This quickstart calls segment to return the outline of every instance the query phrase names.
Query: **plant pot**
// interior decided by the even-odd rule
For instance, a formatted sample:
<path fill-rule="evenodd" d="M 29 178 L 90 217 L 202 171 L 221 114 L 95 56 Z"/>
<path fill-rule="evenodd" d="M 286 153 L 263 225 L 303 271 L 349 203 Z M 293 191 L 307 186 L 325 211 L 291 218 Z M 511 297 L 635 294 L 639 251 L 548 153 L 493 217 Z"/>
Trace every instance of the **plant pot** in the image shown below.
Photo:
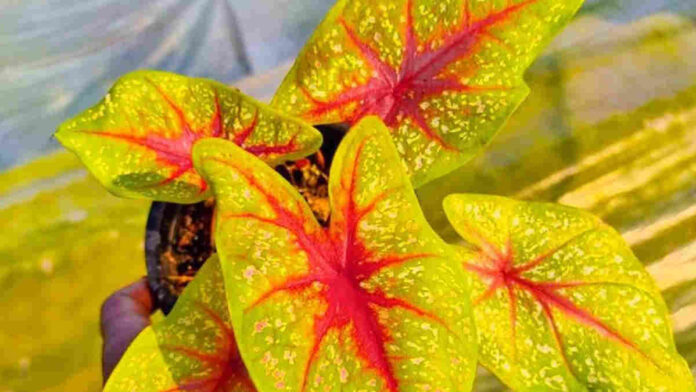
<path fill-rule="evenodd" d="M 214 206 L 213 200 L 207 200 L 203 202 L 189 205 L 160 202 L 154 202 L 151 207 L 146 229 L 146 236 L 145 247 L 148 282 L 155 297 L 155 304 L 166 314 L 171 310 L 180 294 L 199 269 L 215 250 L 212 241 L 211 235 Z"/>
<path fill-rule="evenodd" d="M 166 314 L 170 312 L 183 290 L 203 264 L 215 251 L 212 234 L 212 223 L 214 211 L 214 200 L 210 199 L 199 203 L 187 205 L 153 201 L 146 226 L 145 254 L 148 282 L 155 298 L 155 305 Z M 320 224 L 327 225 L 329 220 L 328 183 L 328 173 L 334 153 L 347 129 L 345 125 L 327 125 L 315 127 L 323 134 L 324 142 L 319 152 L 309 157 L 277 166 L 276 170 L 290 182 L 308 202 Z"/>

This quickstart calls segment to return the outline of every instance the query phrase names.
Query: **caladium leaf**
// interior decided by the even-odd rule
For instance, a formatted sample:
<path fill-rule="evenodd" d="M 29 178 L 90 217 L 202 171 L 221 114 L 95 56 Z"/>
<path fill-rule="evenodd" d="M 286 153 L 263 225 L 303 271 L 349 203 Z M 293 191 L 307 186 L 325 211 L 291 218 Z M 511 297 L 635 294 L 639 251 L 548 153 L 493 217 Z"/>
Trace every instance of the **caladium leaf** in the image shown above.
<path fill-rule="evenodd" d="M 694 391 L 693 379 L 686 364 L 675 349 L 667 309 L 652 279 L 618 234 L 591 214 L 571 208 L 553 204 L 520 202 L 500 197 L 477 195 L 449 195 L 443 204 L 450 222 L 470 247 L 460 249 L 460 258 L 472 282 L 474 312 L 480 340 L 480 361 L 516 391 Z"/>
<path fill-rule="evenodd" d="M 166 318 L 141 332 L 125 353 L 105 386 L 105 392 L 157 391 L 162 392 L 252 392 L 256 390 L 250 379 L 239 354 L 232 330 L 219 260 L 214 255 L 204 265 L 179 299 L 172 311 Z"/>
<path fill-rule="evenodd" d="M 227 142 L 216 140 L 201 141 L 194 149 L 194 163 L 212 185 L 217 202 L 216 245 L 221 258 L 234 327 L 245 363 L 259 390 L 301 391 L 356 390 L 365 391 L 470 390 L 476 359 L 476 338 L 462 270 L 452 260 L 452 251 L 427 225 L 386 127 L 375 117 L 368 117 L 357 124 L 339 146 L 330 171 L 329 186 L 332 212 L 329 228 L 320 227 L 309 208 L 299 194 L 272 169 L 242 150 Z"/>
<path fill-rule="evenodd" d="M 583 0 L 391 0 L 341 0 L 336 4 L 308 42 L 271 103 L 283 111 L 300 116 L 314 123 L 354 122 L 366 115 L 379 115 L 390 128 L 399 151 L 413 177 L 412 182 L 417 186 L 442 175 L 465 163 L 487 143 L 529 92 L 522 78 L 526 68 L 553 36 L 573 16 Z"/>
<path fill-rule="evenodd" d="M 308 124 L 280 113 L 230 87 L 210 80 L 187 77 L 160 71 L 136 71 L 121 77 L 101 102 L 60 126 L 55 136 L 65 147 L 75 152 L 106 188 L 118 196 L 186 203 L 199 201 L 208 197 L 207 185 L 193 167 L 191 157 L 192 146 L 198 140 L 205 137 L 230 139 L 271 165 L 310 154 L 321 145 L 321 135 Z"/>

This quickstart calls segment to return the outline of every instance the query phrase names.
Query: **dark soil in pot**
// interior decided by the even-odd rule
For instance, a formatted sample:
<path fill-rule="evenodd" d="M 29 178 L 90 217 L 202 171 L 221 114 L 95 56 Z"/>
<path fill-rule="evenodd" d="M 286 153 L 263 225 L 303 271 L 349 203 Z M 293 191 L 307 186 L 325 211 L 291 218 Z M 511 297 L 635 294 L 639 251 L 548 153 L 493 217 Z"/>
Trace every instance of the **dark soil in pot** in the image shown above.
<path fill-rule="evenodd" d="M 153 202 L 147 222 L 145 248 L 148 283 L 155 296 L 156 304 L 165 314 L 170 312 L 180 294 L 204 263 L 215 251 L 212 234 L 212 221 L 215 201 L 211 199 L 199 203 L 188 205 L 160 202 Z M 342 125 L 316 126 L 323 136 L 324 141 L 320 151 L 308 157 L 295 161 L 290 161 L 276 167 L 277 171 L 287 179 L 302 195 L 308 202 L 319 222 L 323 225 L 328 225 L 329 220 L 328 181 L 329 168 L 338 144 L 348 128 Z"/>

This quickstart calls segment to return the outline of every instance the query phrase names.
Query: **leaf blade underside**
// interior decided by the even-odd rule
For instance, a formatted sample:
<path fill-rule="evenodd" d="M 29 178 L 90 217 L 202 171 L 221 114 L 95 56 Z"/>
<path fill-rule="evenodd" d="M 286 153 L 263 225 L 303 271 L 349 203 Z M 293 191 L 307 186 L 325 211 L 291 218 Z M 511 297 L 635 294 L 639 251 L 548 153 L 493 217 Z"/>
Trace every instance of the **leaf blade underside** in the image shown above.
<path fill-rule="evenodd" d="M 188 77 L 161 71 L 135 71 L 120 78 L 101 102 L 62 124 L 54 135 L 65 147 L 75 152 L 100 182 L 114 194 L 125 197 L 143 198 L 182 203 L 190 203 L 205 199 L 209 194 L 207 185 L 193 167 L 191 156 L 192 147 L 200 138 L 211 137 L 231 140 L 271 165 L 305 156 L 315 151 L 321 143 L 321 135 L 308 124 L 280 113 L 230 87 L 210 80 Z"/>
<path fill-rule="evenodd" d="M 467 243 L 467 247 L 459 247 L 458 251 L 472 288 L 472 297 L 480 344 L 480 361 L 513 389 L 519 391 L 575 391 L 614 390 L 621 391 L 694 390 L 691 373 L 675 348 L 666 307 L 650 276 L 616 232 L 588 213 L 568 207 L 543 203 L 527 203 L 501 197 L 477 195 L 449 195 L 444 202 L 445 212 L 454 228 Z"/>
<path fill-rule="evenodd" d="M 172 311 L 164 320 L 145 329 L 130 346 L 107 382 L 105 392 L 133 391 L 168 392 L 256 392 L 255 388 L 249 377 L 236 345 L 228 310 L 220 264 L 217 256 L 213 256 L 204 265 L 179 299 Z"/>
<path fill-rule="evenodd" d="M 316 124 L 343 122 L 354 123 L 366 115 L 377 115 L 387 124 L 416 187 L 445 174 L 464 164 L 486 145 L 529 92 L 522 78 L 525 70 L 537 55 L 578 9 L 583 0 L 536 0 L 478 1 L 404 0 L 394 1 L 344 0 L 337 3 L 310 39 L 276 93 L 271 105 Z"/>
<path fill-rule="evenodd" d="M 320 228 L 300 195 L 276 173 L 227 143 L 216 141 L 201 142 L 193 152 L 196 165 L 211 183 L 218 203 L 216 242 L 222 260 L 234 326 L 237 332 L 241 351 L 251 375 L 260 390 L 307 391 L 351 389 L 370 391 L 404 391 L 430 387 L 434 390 L 470 390 L 476 359 L 475 334 L 461 271 L 452 263 L 450 250 L 427 225 L 386 129 L 376 117 L 363 119 L 348 135 L 337 150 L 329 181 L 332 209 L 330 228 Z M 456 305 L 454 297 L 465 302 Z"/>

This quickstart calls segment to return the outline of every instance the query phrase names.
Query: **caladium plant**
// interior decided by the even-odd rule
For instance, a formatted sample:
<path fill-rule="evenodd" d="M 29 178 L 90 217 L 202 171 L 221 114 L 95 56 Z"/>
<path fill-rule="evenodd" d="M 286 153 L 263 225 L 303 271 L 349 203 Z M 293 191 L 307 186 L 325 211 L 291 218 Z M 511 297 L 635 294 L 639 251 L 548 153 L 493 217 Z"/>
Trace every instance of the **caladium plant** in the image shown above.
<path fill-rule="evenodd" d="M 366 115 L 378 115 L 389 127 L 416 186 L 443 175 L 462 165 L 487 144 L 529 92 L 523 80 L 524 71 L 560 28 L 564 26 L 582 4 L 582 0 L 509 0 L 495 1 L 453 0 L 397 0 L 393 1 L 339 0 L 306 45 L 274 97 L 272 104 L 285 112 L 299 116 L 315 124 L 343 122 L 354 123 Z"/>
<path fill-rule="evenodd" d="M 459 248 L 459 258 L 471 281 L 474 310 L 481 347 L 480 361 L 516 391 L 593 391 L 597 390 L 626 391 L 694 391 L 693 378 L 686 363 L 675 350 L 667 309 L 652 279 L 618 234 L 592 215 L 579 210 L 554 204 L 521 202 L 501 197 L 477 195 L 450 195 L 445 199 L 444 207 L 449 220 L 469 246 Z"/>
<path fill-rule="evenodd" d="M 476 362 L 476 341 L 464 279 L 460 269 L 452 260 L 452 251 L 427 225 L 388 131 L 377 117 L 366 117 L 352 129 L 337 150 L 329 176 L 329 190 L 332 209 L 330 227 L 322 228 L 299 193 L 275 171 L 228 141 L 204 139 L 194 147 L 195 166 L 212 186 L 216 199 L 216 241 L 239 347 L 253 380 L 261 391 L 318 391 L 338 389 L 372 391 L 439 390 L 470 390 Z"/>
<path fill-rule="evenodd" d="M 187 77 L 162 71 L 136 71 L 121 77 L 101 102 L 60 126 L 55 136 L 65 147 L 74 151 L 107 189 L 119 196 L 185 203 L 200 201 L 210 196 L 207 185 L 193 167 L 191 156 L 192 145 L 201 138 L 222 138 L 231 140 L 272 165 L 305 156 L 315 151 L 321 144 L 321 136 L 318 131 L 302 121 L 283 114 L 233 89 L 215 81 Z"/>
<path fill-rule="evenodd" d="M 444 210 L 466 244 L 445 244 L 425 221 L 413 189 L 460 166 L 486 144 L 528 92 L 521 76 L 534 57 L 580 6 L 582 0 L 339 0 L 305 47 L 274 98 L 273 109 L 217 82 L 155 71 L 137 71 L 121 78 L 101 103 L 62 125 L 55 137 L 76 152 L 105 187 L 117 195 L 189 204 L 214 196 L 217 255 L 211 258 L 186 290 L 169 317 L 140 333 L 105 386 L 108 391 L 314 391 L 337 390 L 376 391 L 470 391 L 477 359 L 516 391 L 694 391 L 691 374 L 675 350 L 665 306 L 651 279 L 617 233 L 589 214 L 557 205 L 525 203 L 492 196 L 454 195 L 446 199 Z M 321 135 L 304 121 L 316 124 L 346 122 L 353 125 L 333 158 L 327 185 L 331 208 L 320 226 L 305 199 L 272 166 L 313 153 L 322 143 Z M 306 159 L 293 167 L 306 167 Z"/>
<path fill-rule="evenodd" d="M 170 392 L 180 391 L 241 392 L 256 392 L 255 388 L 249 377 L 238 350 L 231 325 L 219 260 L 213 255 L 200 270 L 195 281 L 190 284 L 177 302 L 171 313 L 163 320 L 142 331 L 128 349 L 106 385 L 105 392 L 128 391 L 147 391 Z"/>

